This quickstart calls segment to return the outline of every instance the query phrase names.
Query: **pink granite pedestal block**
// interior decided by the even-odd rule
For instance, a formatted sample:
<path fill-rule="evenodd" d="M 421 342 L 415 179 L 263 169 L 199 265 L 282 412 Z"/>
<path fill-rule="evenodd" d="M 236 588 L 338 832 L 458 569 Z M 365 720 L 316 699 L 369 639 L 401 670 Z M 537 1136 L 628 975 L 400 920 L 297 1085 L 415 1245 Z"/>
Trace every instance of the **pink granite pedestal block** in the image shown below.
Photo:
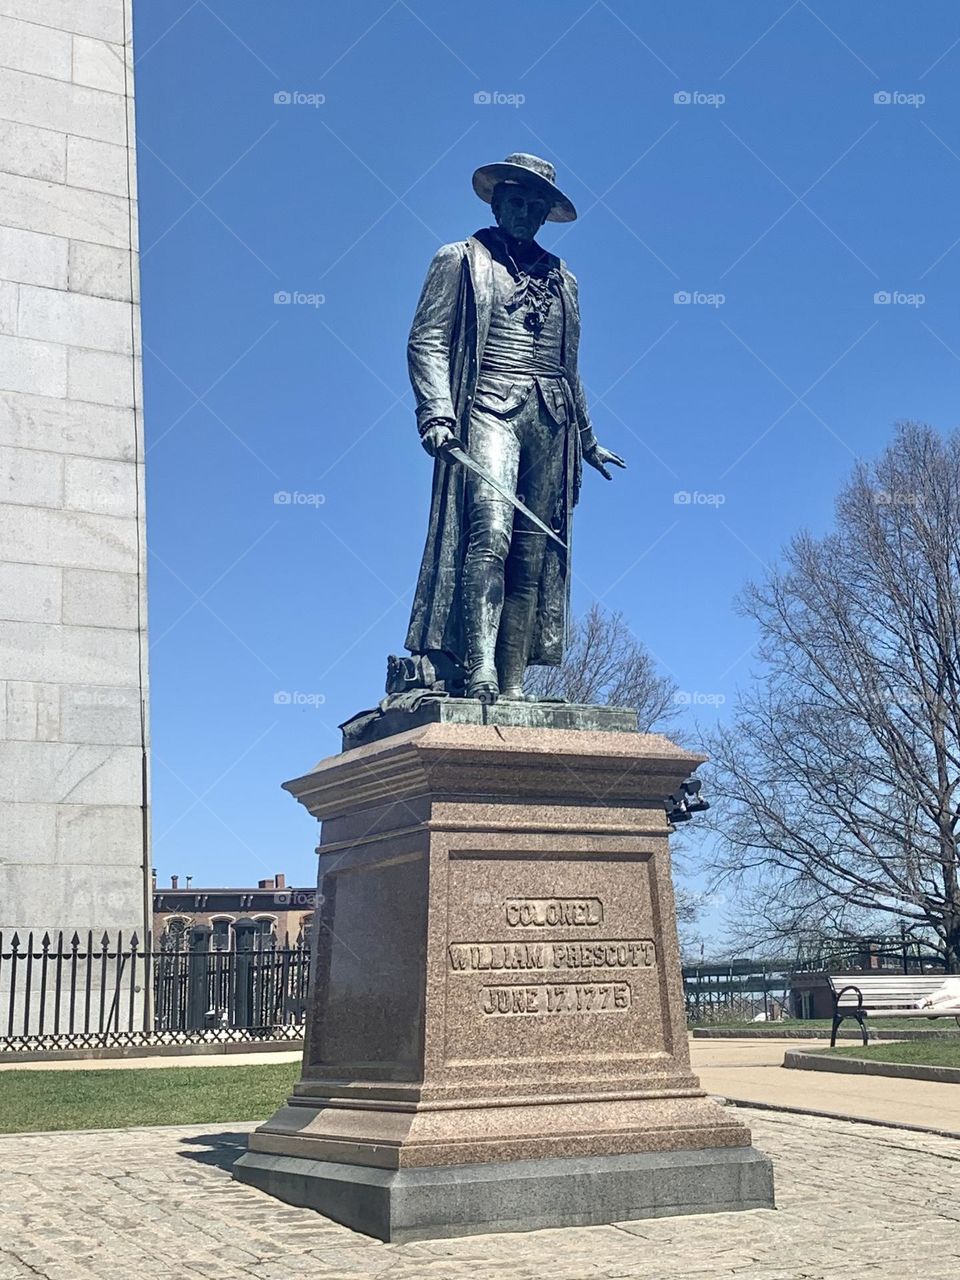
<path fill-rule="evenodd" d="M 736 1114 L 706 1098 L 690 1068 L 664 802 L 702 761 L 658 735 L 433 723 L 329 758 L 285 787 L 322 822 L 314 963 L 302 1076 L 287 1104 L 253 1134 L 236 1175 L 292 1202 L 310 1204 L 349 1224 L 392 1239 L 505 1228 L 504 1222 L 464 1207 L 464 1183 L 489 1189 L 498 1166 L 530 1184 L 530 1205 L 510 1219 L 515 1228 L 555 1224 L 550 1191 L 535 1175 L 549 1166 L 548 1184 L 594 1187 L 594 1203 L 574 1218 L 596 1222 L 654 1213 L 773 1205 L 769 1162 L 751 1148 L 749 1131 Z M 633 1169 L 633 1185 L 622 1201 L 600 1187 L 622 1168 Z M 681 1165 L 689 1192 L 657 1196 L 657 1168 L 673 1179 Z M 350 1181 L 361 1201 L 377 1187 L 378 1212 L 351 1205 Z M 424 1178 L 431 1189 L 422 1215 L 409 1206 Z M 437 1209 L 437 1189 L 446 1183 L 456 1194 Z M 402 1222 L 391 1219 L 390 1197 L 403 1204 Z"/>

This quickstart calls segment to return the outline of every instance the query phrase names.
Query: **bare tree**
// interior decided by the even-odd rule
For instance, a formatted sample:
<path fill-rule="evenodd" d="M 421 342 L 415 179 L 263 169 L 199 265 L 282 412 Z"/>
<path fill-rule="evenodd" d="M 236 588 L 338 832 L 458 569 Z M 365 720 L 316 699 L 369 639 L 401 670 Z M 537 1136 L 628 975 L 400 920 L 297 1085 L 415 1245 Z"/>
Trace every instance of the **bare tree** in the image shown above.
<path fill-rule="evenodd" d="M 861 937 L 885 930 L 890 919 L 852 909 L 845 895 L 824 896 L 805 893 L 802 881 L 777 874 L 769 868 L 762 868 L 759 883 L 749 883 L 746 876 L 739 876 L 738 892 L 726 915 L 723 948 L 724 954 L 749 956 L 758 960 L 785 960 L 797 965 L 828 953 L 843 938 Z M 720 825 L 725 820 L 721 817 L 712 825 Z"/>
<path fill-rule="evenodd" d="M 584 616 L 574 621 L 562 664 L 558 667 L 538 667 L 528 669 L 526 692 L 540 699 L 561 699 L 574 703 L 636 708 L 640 732 L 648 732 L 655 726 L 662 727 L 675 717 L 678 708 L 675 703 L 676 685 L 668 678 L 658 673 L 651 655 L 630 630 L 621 613 L 606 611 L 595 601 Z"/>
<path fill-rule="evenodd" d="M 706 942 L 698 926 L 700 922 L 702 895 L 682 884 L 679 879 L 681 869 L 674 860 L 672 866 L 675 904 L 681 957 L 684 964 L 697 962 L 703 958 Z"/>
<path fill-rule="evenodd" d="M 690 925 L 697 922 L 700 912 L 700 902 L 697 894 L 687 888 L 677 885 L 674 890 L 677 922 L 681 925 Z"/>
<path fill-rule="evenodd" d="M 783 566 L 746 591 L 741 605 L 758 626 L 765 677 L 742 698 L 733 723 L 715 733 L 707 745 L 713 760 L 713 823 L 722 836 L 718 879 L 733 877 L 744 894 L 756 929 L 788 934 L 901 917 L 919 934 L 935 941 L 950 971 L 960 970 L 960 893 L 958 889 L 958 827 L 960 795 L 960 435 L 942 438 L 928 427 L 906 423 L 875 464 L 860 464 L 837 500 L 835 531 L 819 539 L 803 532 L 788 545 Z"/>

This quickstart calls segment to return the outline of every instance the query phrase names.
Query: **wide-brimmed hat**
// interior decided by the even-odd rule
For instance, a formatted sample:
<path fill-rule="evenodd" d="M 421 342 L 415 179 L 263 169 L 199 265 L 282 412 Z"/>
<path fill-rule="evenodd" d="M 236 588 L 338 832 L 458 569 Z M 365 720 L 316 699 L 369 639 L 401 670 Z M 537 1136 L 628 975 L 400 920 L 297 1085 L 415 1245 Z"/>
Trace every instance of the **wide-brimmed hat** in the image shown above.
<path fill-rule="evenodd" d="M 556 171 L 554 166 L 545 160 L 533 155 L 522 153 L 512 153 L 502 162 L 482 166 L 474 172 L 472 182 L 474 191 L 486 203 L 490 205 L 495 187 L 502 182 L 517 183 L 538 188 L 553 202 L 546 220 L 557 222 L 569 222 L 576 219 L 577 213 L 572 201 L 556 186 Z"/>

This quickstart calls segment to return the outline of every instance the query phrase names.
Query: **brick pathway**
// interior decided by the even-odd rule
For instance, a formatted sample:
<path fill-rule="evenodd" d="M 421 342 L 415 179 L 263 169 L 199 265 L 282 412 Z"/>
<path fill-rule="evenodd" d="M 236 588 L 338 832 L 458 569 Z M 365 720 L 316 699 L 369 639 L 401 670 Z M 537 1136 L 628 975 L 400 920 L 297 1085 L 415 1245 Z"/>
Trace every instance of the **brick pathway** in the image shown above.
<path fill-rule="evenodd" d="M 780 1209 L 564 1230 L 387 1246 L 232 1182 L 227 1171 L 252 1125 L 176 1128 L 0 1137 L 0 1280 L 168 1280 L 172 1277 L 209 1280 L 599 1280 L 700 1280 L 730 1276 L 765 1280 L 956 1280 L 960 1264 L 960 1142 L 946 1138 L 782 1113 L 748 1112 L 757 1145 L 774 1157 Z"/>

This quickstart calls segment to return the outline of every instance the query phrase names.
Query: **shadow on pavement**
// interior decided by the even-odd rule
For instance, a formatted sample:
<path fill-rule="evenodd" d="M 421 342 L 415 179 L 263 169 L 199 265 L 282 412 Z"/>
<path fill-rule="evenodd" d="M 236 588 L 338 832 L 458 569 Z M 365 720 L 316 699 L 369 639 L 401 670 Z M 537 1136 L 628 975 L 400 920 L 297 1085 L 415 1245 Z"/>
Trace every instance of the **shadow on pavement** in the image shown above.
<path fill-rule="evenodd" d="M 230 1170 L 236 1161 L 247 1149 L 248 1133 L 225 1131 L 224 1132 L 196 1135 L 185 1137 L 180 1140 L 183 1145 L 196 1147 L 196 1150 L 178 1150 L 176 1155 L 207 1165 L 218 1167 L 226 1171 Z"/>

